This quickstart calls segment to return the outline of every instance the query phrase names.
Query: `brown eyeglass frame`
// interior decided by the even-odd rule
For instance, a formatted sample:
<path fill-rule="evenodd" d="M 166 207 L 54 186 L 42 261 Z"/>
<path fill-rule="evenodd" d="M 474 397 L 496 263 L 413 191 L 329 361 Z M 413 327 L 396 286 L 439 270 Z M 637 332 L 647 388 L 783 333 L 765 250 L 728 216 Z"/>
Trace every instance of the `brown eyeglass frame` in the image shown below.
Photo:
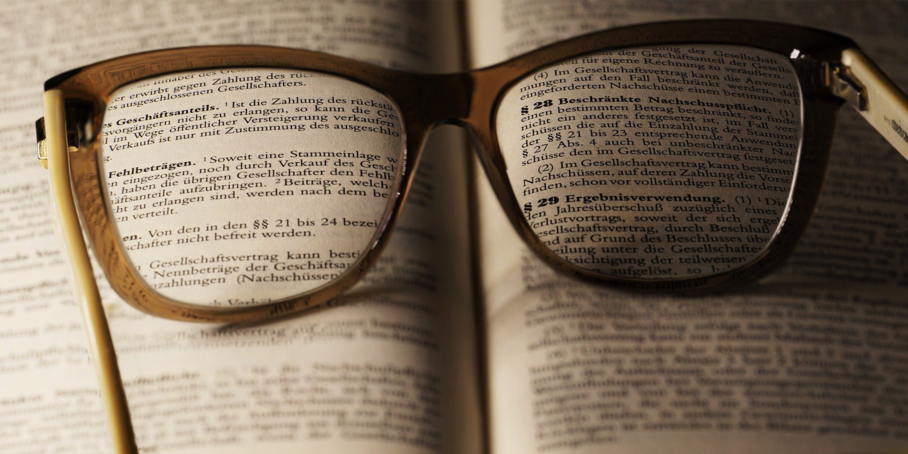
<path fill-rule="evenodd" d="M 828 32 L 780 23 L 730 20 L 710 20 L 647 24 L 604 31 L 560 42 L 490 67 L 462 73 L 437 75 L 402 72 L 332 55 L 303 50 L 258 46 L 219 46 L 178 48 L 123 56 L 73 70 L 48 80 L 44 89 L 59 91 L 63 99 L 73 189 L 83 224 L 100 263 L 112 287 L 126 301 L 145 312 L 172 319 L 211 322 L 240 322 L 283 315 L 330 301 L 355 284 L 377 259 L 402 209 L 426 138 L 435 125 L 457 124 L 468 129 L 493 188 L 513 226 L 536 254 L 556 269 L 585 280 L 633 288 L 678 291 L 703 291 L 765 276 L 786 259 L 806 227 L 817 204 L 829 154 L 837 111 L 846 99 L 859 106 L 865 93 L 842 64 L 843 51 L 857 47 L 851 40 Z M 523 216 L 510 184 L 496 134 L 496 108 L 509 88 L 530 73 L 565 60 L 597 52 L 643 46 L 678 44 L 721 44 L 758 48 L 786 56 L 796 71 L 802 94 L 802 140 L 788 213 L 773 240 L 758 258 L 741 268 L 709 276 L 656 281 L 605 276 L 584 269 L 555 255 L 536 237 Z M 397 104 L 405 133 L 400 167 L 382 223 L 365 253 L 336 280 L 304 293 L 267 305 L 238 308 L 223 308 L 188 305 L 155 293 L 130 265 L 116 233 L 100 176 L 99 143 L 103 114 L 113 92 L 128 83 L 169 73 L 229 67 L 285 68 L 316 71 L 345 78 L 379 91 Z"/>
<path fill-rule="evenodd" d="M 80 227 L 84 226 L 98 260 L 115 291 L 129 303 L 145 312 L 173 319 L 216 322 L 239 322 L 283 315 L 329 301 L 354 284 L 378 257 L 401 210 L 426 138 L 435 125 L 458 124 L 469 131 L 494 190 L 514 227 L 536 254 L 558 270 L 583 279 L 629 287 L 683 291 L 707 290 L 764 276 L 785 260 L 808 224 L 817 203 L 828 160 L 837 110 L 845 101 L 851 104 L 900 152 L 908 159 L 908 98 L 847 38 L 824 31 L 779 23 L 732 20 L 700 20 L 639 25 L 599 32 L 560 42 L 491 67 L 458 74 L 424 75 L 391 70 L 336 56 L 302 50 L 257 46 L 220 46 L 171 49 L 119 57 L 66 72 L 47 81 L 45 88 L 45 117 L 38 121 L 39 160 L 51 171 L 51 185 L 63 240 L 72 263 L 76 297 L 82 309 L 116 453 L 137 453 L 135 442 L 112 344 Z M 113 226 L 105 198 L 98 158 L 103 113 L 112 93 L 125 84 L 168 73 L 226 67 L 290 68 L 317 71 L 343 77 L 380 91 L 398 105 L 406 135 L 401 162 L 389 206 L 367 252 L 336 281 L 297 296 L 269 305 L 229 310 L 192 306 L 164 298 L 148 287 L 129 264 Z M 802 94 L 802 140 L 788 212 L 772 242 L 757 260 L 742 268 L 704 277 L 659 281 L 613 278 L 592 273 L 556 256 L 536 237 L 523 217 L 511 188 L 495 132 L 496 109 L 507 90 L 532 71 L 590 53 L 642 46 L 676 44 L 726 44 L 767 50 L 788 57 L 797 74 Z"/>

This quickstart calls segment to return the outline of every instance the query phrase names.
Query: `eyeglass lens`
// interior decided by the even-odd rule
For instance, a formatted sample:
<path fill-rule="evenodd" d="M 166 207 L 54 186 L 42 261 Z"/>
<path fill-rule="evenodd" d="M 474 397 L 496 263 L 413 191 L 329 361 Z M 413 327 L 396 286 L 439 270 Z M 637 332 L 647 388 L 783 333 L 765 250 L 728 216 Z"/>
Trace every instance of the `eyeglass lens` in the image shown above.
<path fill-rule="evenodd" d="M 788 208 L 802 137 L 801 91 L 795 70 L 785 56 L 757 49 L 737 46 L 697 44 L 634 48 L 593 54 L 547 67 L 524 78 L 506 93 L 497 110 L 498 138 L 514 194 L 532 231 L 556 255 L 588 271 L 604 275 L 647 280 L 659 280 L 707 276 L 742 267 L 759 258 L 780 228 Z"/>
<path fill-rule="evenodd" d="M 162 295 L 184 303 L 208 306 L 238 306 L 264 304 L 305 292 L 336 279 L 367 250 L 383 222 L 399 171 L 404 137 L 401 116 L 393 102 L 375 90 L 342 78 L 313 72 L 281 69 L 219 69 L 170 74 L 130 84 L 113 93 L 105 114 L 101 150 L 101 169 L 110 211 L 119 240 L 132 266 L 151 288 Z"/>

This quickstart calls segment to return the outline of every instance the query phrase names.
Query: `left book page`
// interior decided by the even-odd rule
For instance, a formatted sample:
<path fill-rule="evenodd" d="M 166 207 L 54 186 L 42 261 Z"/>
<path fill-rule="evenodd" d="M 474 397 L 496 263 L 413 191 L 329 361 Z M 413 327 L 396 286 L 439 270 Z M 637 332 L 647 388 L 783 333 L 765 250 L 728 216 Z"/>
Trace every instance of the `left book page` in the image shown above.
<path fill-rule="evenodd" d="M 392 244 L 366 280 L 334 307 L 288 320 L 243 329 L 165 321 L 148 317 L 123 304 L 112 291 L 103 290 L 140 447 L 150 452 L 183 453 L 296 452 L 480 452 L 481 438 L 468 250 L 465 163 L 461 152 L 441 153 L 438 148 L 458 147 L 457 137 L 433 137 Z M 4 2 L 4 70 L 0 130 L 4 166 L 0 171 L 0 447 L 3 453 L 61 452 L 86 453 L 109 452 L 109 442 L 77 308 L 73 304 L 62 256 L 56 245 L 46 194 L 46 175 L 35 160 L 33 121 L 41 116 L 41 83 L 61 71 L 106 58 L 151 49 L 207 44 L 255 43 L 321 50 L 391 67 L 424 72 L 456 70 L 459 63 L 456 6 L 451 2 L 332 1 L 206 2 L 82 2 L 78 5 L 61 1 L 27 2 Z M 134 208 L 143 192 L 121 189 L 136 166 L 111 159 L 109 170 L 123 193 L 110 199 L 132 214 L 157 213 L 136 218 L 135 244 L 154 241 L 148 232 L 172 230 L 173 238 L 157 238 L 158 244 L 192 235 L 176 232 L 160 215 L 163 210 L 192 209 L 191 197 L 169 195 L 161 210 Z M 222 273 L 238 264 L 189 264 L 177 260 L 149 278 L 162 292 L 206 298 L 219 276 L 186 275 L 186 270 Z M 280 256 L 283 261 L 294 260 L 281 253 L 253 248 L 234 255 L 218 244 L 213 254 L 202 248 L 185 256 Z M 278 112 L 252 114 L 230 105 L 230 115 L 236 119 L 276 117 Z M 382 184 L 380 168 L 358 179 L 372 189 Z M 373 162 L 364 153 L 331 157 L 357 164 Z M 213 116 L 189 125 L 213 130 Z M 244 87 L 247 82 L 225 76 L 226 84 Z M 206 187 L 228 184 L 222 179 L 193 185 Z M 192 88 L 169 82 L 169 92 Z M 288 202 L 288 218 L 300 222 Z M 347 101 L 366 98 L 350 91 Z M 353 214 L 339 213 L 341 223 Z M 254 120 L 255 128 L 271 124 Z M 315 231 L 304 225 L 294 231 Z M 308 182 L 318 175 L 297 178 Z M 254 292 L 240 298 L 256 299 Z"/>

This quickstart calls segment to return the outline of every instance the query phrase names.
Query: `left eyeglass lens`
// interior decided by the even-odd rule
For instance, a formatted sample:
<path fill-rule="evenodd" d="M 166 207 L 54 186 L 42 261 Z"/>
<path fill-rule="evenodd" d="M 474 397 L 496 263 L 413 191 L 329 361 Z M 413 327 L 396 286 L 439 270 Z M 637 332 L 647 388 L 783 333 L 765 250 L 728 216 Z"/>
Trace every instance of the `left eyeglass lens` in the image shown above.
<path fill-rule="evenodd" d="M 301 294 L 337 279 L 367 251 L 384 222 L 395 191 L 404 141 L 403 126 L 395 104 L 376 90 L 340 77 L 308 71 L 254 68 L 209 70 L 169 74 L 126 85 L 112 95 L 104 117 L 99 160 L 110 215 L 119 244 L 135 271 L 153 291 L 182 303 L 206 306 L 244 306 L 265 304 Z"/>

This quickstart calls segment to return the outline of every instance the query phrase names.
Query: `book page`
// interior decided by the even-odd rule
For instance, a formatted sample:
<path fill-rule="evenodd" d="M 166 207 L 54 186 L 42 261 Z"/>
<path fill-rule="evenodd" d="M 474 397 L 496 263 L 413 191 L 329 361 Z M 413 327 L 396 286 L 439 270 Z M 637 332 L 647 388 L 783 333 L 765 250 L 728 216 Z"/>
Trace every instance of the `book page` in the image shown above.
<path fill-rule="evenodd" d="M 120 302 L 99 276 L 140 447 L 149 452 L 173 453 L 308 452 L 478 452 L 481 442 L 469 262 L 462 145 L 458 136 L 441 130 L 430 141 L 406 209 L 387 250 L 363 282 L 328 308 L 278 322 L 237 328 L 174 322 L 149 317 Z M 387 193 L 394 155 L 396 123 L 385 124 L 383 99 L 362 87 L 333 80 L 305 98 L 286 91 L 314 81 L 318 75 L 279 71 L 181 76 L 127 89 L 109 111 L 112 124 L 105 173 L 115 214 L 124 218 L 121 237 L 129 250 L 152 253 L 134 258 L 156 290 L 203 304 L 255 304 L 277 298 L 274 281 L 298 281 L 339 273 L 359 249 L 360 233 L 378 221 L 358 209 Z M 2 8 L 6 20 L 0 137 L 5 158 L 0 174 L 0 445 L 4 453 L 54 452 L 97 453 L 111 451 L 78 311 L 73 302 L 62 257 L 54 239 L 44 171 L 35 161 L 33 121 L 41 116 L 41 82 L 59 72 L 106 58 L 144 50 L 202 44 L 257 43 L 326 51 L 389 67 L 423 72 L 456 70 L 459 60 L 454 4 L 449 2 L 274 2 L 80 2 L 6 2 Z M 307 132 L 314 123 L 344 124 L 348 149 L 324 147 L 306 156 L 287 134 Z M 349 211 L 318 215 L 291 206 L 304 190 L 339 191 L 342 186 L 351 192 L 329 206 Z M 294 242 L 316 235 L 340 238 L 334 247 L 306 253 L 306 245 L 264 241 L 265 233 Z M 200 217 L 175 221 L 180 214 L 204 212 L 200 199 L 227 201 Z M 227 128 L 242 129 L 244 151 L 228 149 Z M 254 104 L 277 97 L 286 103 L 265 108 Z M 168 155 L 167 142 L 181 142 L 184 151 Z M 232 197 L 258 201 L 230 208 Z M 343 109 L 316 112 L 343 99 Z M 219 86 L 238 96 L 222 101 Z M 356 171 L 332 177 L 329 172 L 348 167 Z M 254 233 L 256 247 L 239 246 Z M 228 281 L 250 290 L 226 290 Z M 297 131 L 264 129 L 289 124 Z"/>
<path fill-rule="evenodd" d="M 703 297 L 678 297 L 662 294 L 636 294 L 577 282 L 558 275 L 527 250 L 502 215 L 496 198 L 488 190 L 480 197 L 484 284 L 486 290 L 491 434 L 494 453 L 561 452 L 655 453 L 660 452 L 891 452 L 908 447 L 905 425 L 905 329 L 908 282 L 908 206 L 903 195 L 908 179 L 908 164 L 853 111 L 840 111 L 828 174 L 817 212 L 790 260 L 782 268 L 755 284 Z M 903 3 L 813 2 L 544 2 L 529 0 L 470 2 L 468 13 L 473 66 L 489 65 L 556 40 L 600 29 L 643 22 L 695 18 L 748 18 L 792 22 L 836 31 L 854 39 L 905 90 L 908 40 L 900 20 L 908 14 Z M 580 61 L 567 64 L 572 68 L 609 66 Z"/>

